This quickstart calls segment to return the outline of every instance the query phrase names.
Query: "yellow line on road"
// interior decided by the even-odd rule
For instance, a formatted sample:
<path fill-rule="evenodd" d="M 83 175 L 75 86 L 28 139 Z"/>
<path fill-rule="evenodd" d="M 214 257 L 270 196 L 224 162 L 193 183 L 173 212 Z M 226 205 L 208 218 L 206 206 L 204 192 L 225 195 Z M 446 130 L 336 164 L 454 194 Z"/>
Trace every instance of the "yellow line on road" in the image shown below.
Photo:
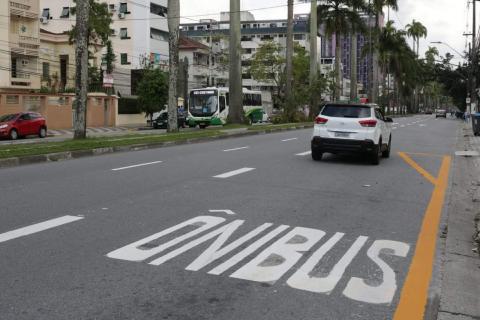
<path fill-rule="evenodd" d="M 434 185 L 436 185 L 437 181 L 438 180 L 434 177 L 427 171 L 419 165 L 413 160 L 405 153 L 401 152 L 398 152 L 399 156 L 403 158 L 405 162 L 406 162 L 416 170 L 430 182 Z"/>
<path fill-rule="evenodd" d="M 394 320 L 423 320 L 425 309 L 427 303 L 428 293 L 434 262 L 437 236 L 445 196 L 448 185 L 449 172 L 451 163 L 451 157 L 444 156 L 438 177 L 434 178 L 425 170 L 403 153 L 401 157 L 428 180 L 433 183 L 435 187 L 425 214 L 417 241 L 416 247 L 410 268 L 401 293 L 400 300 L 394 315 Z"/>

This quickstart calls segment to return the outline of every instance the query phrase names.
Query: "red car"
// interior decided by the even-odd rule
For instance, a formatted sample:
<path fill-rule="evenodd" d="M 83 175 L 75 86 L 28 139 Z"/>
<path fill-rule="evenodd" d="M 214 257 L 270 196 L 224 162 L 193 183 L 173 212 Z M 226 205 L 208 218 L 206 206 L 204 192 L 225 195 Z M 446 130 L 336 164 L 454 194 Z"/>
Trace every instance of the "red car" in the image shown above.
<path fill-rule="evenodd" d="M 37 135 L 41 138 L 45 138 L 47 134 L 47 127 L 45 118 L 40 115 L 40 114 L 32 112 L 24 112 L 20 113 L 14 114 L 9 114 L 0 116 L 0 137 L 7 137 L 14 140 L 20 137 L 31 135 Z"/>

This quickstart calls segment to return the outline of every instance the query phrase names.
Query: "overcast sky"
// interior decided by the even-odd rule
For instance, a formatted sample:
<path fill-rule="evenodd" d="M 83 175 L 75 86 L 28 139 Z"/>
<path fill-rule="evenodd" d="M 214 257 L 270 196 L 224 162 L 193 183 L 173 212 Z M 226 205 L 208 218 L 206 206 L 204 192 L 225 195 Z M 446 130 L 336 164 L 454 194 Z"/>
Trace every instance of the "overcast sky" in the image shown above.
<path fill-rule="evenodd" d="M 472 8 L 470 7 L 469 14 L 467 20 L 467 0 L 398 0 L 399 8 L 398 12 L 391 11 L 390 15 L 390 19 L 395 21 L 396 28 L 403 28 L 414 19 L 423 23 L 428 28 L 428 37 L 421 40 L 421 52 L 423 52 L 430 46 L 437 46 L 442 56 L 449 52 L 455 55 L 455 62 L 460 60 L 459 55 L 445 45 L 430 44 L 431 41 L 441 41 L 447 43 L 456 50 L 463 54 L 466 47 L 466 38 L 462 35 L 467 29 L 467 21 L 469 21 L 468 26 L 468 32 L 471 33 L 471 26 Z M 219 19 L 219 11 L 228 11 L 229 7 L 229 0 L 180 0 L 181 6 L 181 16 L 186 18 L 182 18 L 182 23 L 194 22 L 204 18 L 212 18 Z M 253 13 L 256 19 L 269 19 L 286 18 L 287 14 L 286 4 L 287 0 L 241 0 L 241 6 L 242 10 L 248 10 Z M 295 3 L 295 13 L 309 13 L 310 4 L 299 4 Z M 212 14 L 214 15 L 206 16 L 198 16 Z"/>

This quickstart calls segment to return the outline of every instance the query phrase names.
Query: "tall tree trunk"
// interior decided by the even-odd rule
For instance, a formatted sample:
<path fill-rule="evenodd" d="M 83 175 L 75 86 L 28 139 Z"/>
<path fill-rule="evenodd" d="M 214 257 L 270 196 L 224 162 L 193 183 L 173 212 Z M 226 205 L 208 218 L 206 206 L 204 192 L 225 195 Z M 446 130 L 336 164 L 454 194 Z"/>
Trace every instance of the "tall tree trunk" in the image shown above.
<path fill-rule="evenodd" d="M 336 77 L 335 86 L 335 101 L 336 101 L 340 100 L 342 93 L 342 87 L 343 71 L 341 67 L 341 41 L 340 36 L 339 34 L 335 34 L 335 46 L 336 44 L 335 53 L 335 73 Z"/>
<path fill-rule="evenodd" d="M 74 139 L 82 139 L 86 138 L 86 117 L 88 93 L 88 26 L 90 5 L 88 1 L 78 1 L 77 5 L 76 22 L 77 32 L 75 37 L 76 47 L 75 56 L 76 54 L 76 88 L 75 92 L 76 94 L 74 118 Z"/>
<path fill-rule="evenodd" d="M 312 89 L 317 77 L 318 70 L 317 63 L 317 58 L 318 54 L 317 49 L 317 36 L 318 32 L 317 17 L 317 0 L 311 0 L 310 27 L 310 85 Z M 312 91 L 310 94 L 310 112 L 314 112 L 314 108 L 317 103 L 316 99 L 316 95 Z"/>
<path fill-rule="evenodd" d="M 356 32 L 352 32 L 351 36 L 350 57 L 350 91 L 350 100 L 352 101 L 356 101 L 357 99 L 357 81 L 358 83 L 357 76 L 357 34 Z"/>
<path fill-rule="evenodd" d="M 240 0 L 230 0 L 230 30 L 229 53 L 230 61 L 229 84 L 229 122 L 239 124 L 244 123 L 243 98 L 241 63 L 241 55 L 242 51 L 241 42 L 241 34 L 240 27 L 241 23 L 240 18 Z"/>
<path fill-rule="evenodd" d="M 288 0 L 288 13 L 287 26 L 286 63 L 286 88 L 285 93 L 287 112 L 288 117 L 293 117 L 294 110 L 292 89 L 293 79 L 293 0 Z"/>
<path fill-rule="evenodd" d="M 371 77 L 369 77 L 370 88 L 369 97 L 370 101 L 374 103 L 378 103 L 379 91 L 379 72 L 380 70 L 379 65 L 379 61 L 378 52 L 376 48 L 372 53 L 372 55 L 369 62 L 371 63 L 369 70 L 371 70 Z M 375 14 L 375 36 L 376 40 L 375 43 L 378 43 L 379 39 L 378 38 L 379 18 L 378 14 Z"/>
<path fill-rule="evenodd" d="M 169 15 L 168 16 L 169 38 L 169 88 L 168 111 L 168 132 L 178 132 L 178 120 L 177 116 L 178 100 L 177 84 L 178 74 L 179 55 L 178 50 L 179 34 L 180 12 L 180 0 L 168 0 Z"/>

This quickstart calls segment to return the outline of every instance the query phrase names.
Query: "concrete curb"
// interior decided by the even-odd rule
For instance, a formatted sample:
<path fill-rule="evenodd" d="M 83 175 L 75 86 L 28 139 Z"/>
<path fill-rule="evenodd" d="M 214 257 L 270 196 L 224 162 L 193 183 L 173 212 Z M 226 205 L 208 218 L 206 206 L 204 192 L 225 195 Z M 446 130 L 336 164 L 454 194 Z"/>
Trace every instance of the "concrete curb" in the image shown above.
<path fill-rule="evenodd" d="M 86 157 L 102 155 L 123 152 L 139 151 L 143 150 L 182 145 L 220 140 L 239 137 L 266 134 L 294 130 L 298 130 L 312 128 L 313 124 L 311 125 L 304 125 L 285 128 L 262 130 L 253 130 L 242 132 L 226 133 L 226 134 L 219 136 L 193 138 L 179 141 L 171 141 L 123 146 L 99 148 L 93 149 L 69 151 L 63 152 L 29 156 L 8 158 L 0 159 L 0 169 L 5 168 L 38 163 L 63 161 Z"/>

